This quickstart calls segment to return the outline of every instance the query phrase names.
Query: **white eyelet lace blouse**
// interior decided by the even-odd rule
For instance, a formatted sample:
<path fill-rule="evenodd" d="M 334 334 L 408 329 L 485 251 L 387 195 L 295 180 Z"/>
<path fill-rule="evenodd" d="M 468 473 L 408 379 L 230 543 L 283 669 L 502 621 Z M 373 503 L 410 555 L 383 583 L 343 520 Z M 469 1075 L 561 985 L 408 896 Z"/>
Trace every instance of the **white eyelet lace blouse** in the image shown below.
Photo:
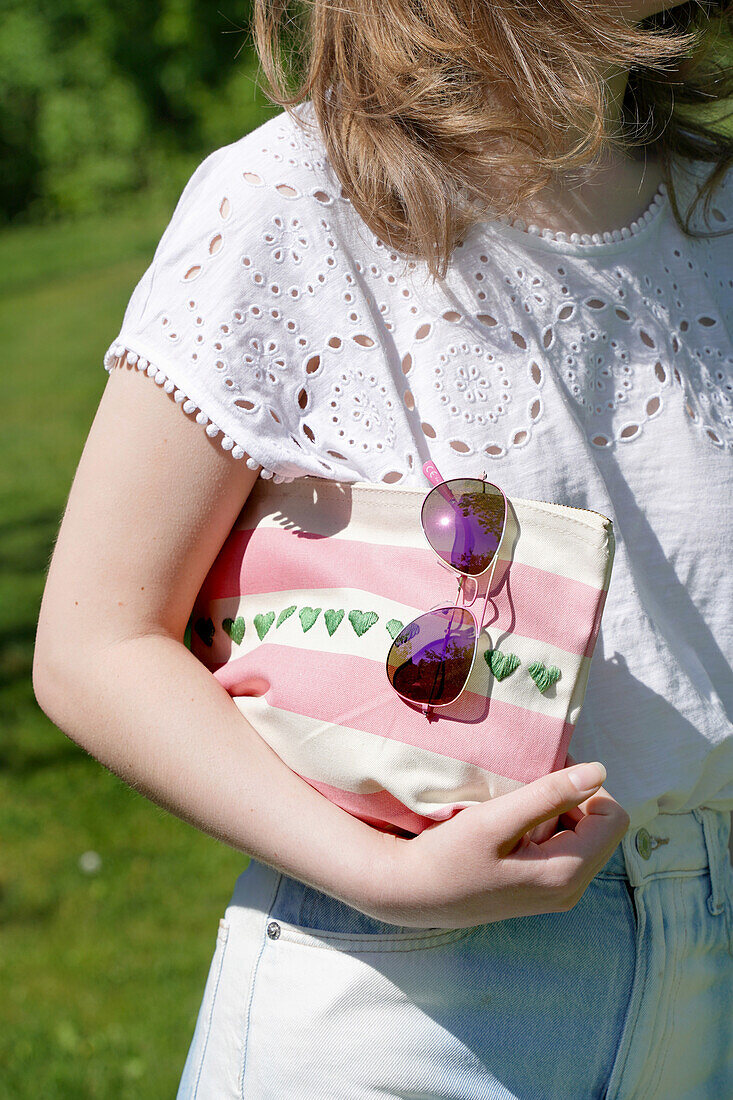
<path fill-rule="evenodd" d="M 185 187 L 150 265 L 131 295 L 119 333 L 103 359 L 108 371 L 123 352 L 194 417 L 211 438 L 275 482 L 305 475 L 430 487 L 420 469 L 432 457 L 445 477 L 485 475 L 511 495 L 591 508 L 613 518 L 617 543 L 612 581 L 582 711 L 570 750 L 578 760 L 602 759 L 608 769 L 607 786 L 639 827 L 659 812 L 683 812 L 700 805 L 733 810 L 733 235 L 692 241 L 677 228 L 664 184 L 641 217 L 629 226 L 594 236 L 557 233 L 501 218 L 475 227 L 454 253 L 446 279 L 433 285 L 421 263 L 409 267 L 365 226 L 344 196 L 315 129 L 305 135 L 284 112 L 202 161 Z M 713 197 L 707 224 L 697 211 L 693 228 L 733 229 L 733 180 L 730 173 Z M 696 182 L 713 167 L 696 162 L 675 166 L 680 207 L 685 213 Z M 312 120 L 309 103 L 298 109 Z"/>

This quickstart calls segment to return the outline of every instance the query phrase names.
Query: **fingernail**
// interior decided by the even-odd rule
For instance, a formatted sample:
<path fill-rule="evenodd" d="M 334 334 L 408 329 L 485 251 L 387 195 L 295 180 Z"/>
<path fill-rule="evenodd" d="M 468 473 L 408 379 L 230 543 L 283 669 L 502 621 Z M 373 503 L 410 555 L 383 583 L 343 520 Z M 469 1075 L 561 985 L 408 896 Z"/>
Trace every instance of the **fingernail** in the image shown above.
<path fill-rule="evenodd" d="M 602 784 L 606 778 L 607 773 L 603 764 L 597 761 L 573 766 L 568 772 L 568 777 L 573 786 L 580 792 L 589 792 L 594 790 Z"/>

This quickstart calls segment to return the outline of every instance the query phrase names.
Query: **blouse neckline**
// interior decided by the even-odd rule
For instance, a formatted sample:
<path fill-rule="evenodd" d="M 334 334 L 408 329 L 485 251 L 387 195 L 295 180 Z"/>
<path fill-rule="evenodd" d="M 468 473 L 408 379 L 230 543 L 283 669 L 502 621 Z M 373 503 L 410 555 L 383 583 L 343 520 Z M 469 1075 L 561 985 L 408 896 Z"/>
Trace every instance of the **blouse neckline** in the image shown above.
<path fill-rule="evenodd" d="M 583 255 L 611 252 L 615 253 L 636 246 L 652 227 L 661 222 L 670 209 L 668 193 L 666 183 L 662 182 L 644 212 L 628 225 L 600 233 L 588 234 L 570 233 L 543 228 L 533 223 L 527 224 L 525 220 L 519 217 L 513 219 L 505 215 L 479 223 L 476 228 L 481 232 L 486 231 L 508 236 L 518 241 L 524 241 L 540 248 L 566 254 Z"/>

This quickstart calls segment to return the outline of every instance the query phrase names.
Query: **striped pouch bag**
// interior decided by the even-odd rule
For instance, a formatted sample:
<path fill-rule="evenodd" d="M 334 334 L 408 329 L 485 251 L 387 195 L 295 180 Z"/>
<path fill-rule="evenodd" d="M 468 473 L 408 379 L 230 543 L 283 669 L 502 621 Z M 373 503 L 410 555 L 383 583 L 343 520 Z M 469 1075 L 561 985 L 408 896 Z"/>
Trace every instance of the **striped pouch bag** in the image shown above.
<path fill-rule="evenodd" d="M 396 694 L 388 680 L 385 661 L 393 640 L 404 625 L 433 606 L 458 602 L 458 575 L 446 568 L 427 542 L 419 518 L 426 490 L 306 476 L 278 484 L 260 477 L 199 591 L 189 622 L 191 651 L 223 685 L 245 718 L 294 772 L 346 811 L 376 828 L 409 837 L 471 805 L 498 796 L 563 766 L 582 704 L 611 574 L 615 546 L 612 521 L 599 513 L 558 504 L 508 497 L 507 529 L 499 553 L 475 661 L 467 686 L 455 702 L 426 714 Z"/>

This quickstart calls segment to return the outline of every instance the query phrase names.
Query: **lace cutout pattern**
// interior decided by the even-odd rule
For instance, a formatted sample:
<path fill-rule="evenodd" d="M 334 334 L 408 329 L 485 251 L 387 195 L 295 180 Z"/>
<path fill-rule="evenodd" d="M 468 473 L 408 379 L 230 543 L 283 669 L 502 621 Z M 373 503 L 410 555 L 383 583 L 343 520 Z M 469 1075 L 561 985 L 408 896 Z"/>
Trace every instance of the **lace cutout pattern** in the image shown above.
<path fill-rule="evenodd" d="M 339 479 L 418 483 L 425 452 L 449 454 L 456 473 L 475 471 L 477 458 L 501 461 L 519 448 L 531 447 L 539 424 L 571 407 L 596 452 L 625 448 L 663 419 L 669 402 L 680 402 L 705 446 L 733 449 L 732 281 L 724 261 L 729 239 L 688 240 L 673 225 L 664 184 L 642 216 L 627 227 L 594 236 L 556 233 L 504 219 L 476 226 L 456 252 L 443 284 L 421 283 L 423 265 L 407 265 L 355 217 L 318 140 L 282 114 L 204 161 L 187 186 L 152 263 L 130 300 L 122 330 L 103 358 L 108 371 L 123 357 L 154 379 L 234 457 L 280 483 L 308 473 Z M 724 230 L 733 224 L 730 176 L 711 205 L 711 228 Z"/>
<path fill-rule="evenodd" d="M 721 239 L 690 240 L 671 230 L 650 240 L 648 261 L 641 271 L 629 267 L 613 240 L 597 240 L 592 260 L 577 252 L 563 256 L 552 249 L 527 247 L 518 265 L 514 244 L 497 236 L 489 250 L 482 239 L 464 247 L 455 301 L 484 311 L 473 316 L 490 331 L 491 352 L 484 341 L 480 350 L 459 345 L 467 360 L 460 370 L 450 372 L 451 390 L 440 395 L 451 412 L 471 421 L 471 402 L 464 383 L 469 370 L 477 393 L 490 393 L 489 374 L 477 364 L 489 365 L 494 392 L 503 372 L 508 391 L 496 411 L 505 412 L 515 397 L 511 426 L 497 445 L 483 448 L 488 457 L 502 457 L 511 447 L 525 444 L 544 407 L 539 392 L 534 407 L 526 389 L 528 374 L 540 390 L 547 370 L 574 400 L 591 445 L 599 451 L 625 445 L 639 438 L 646 424 L 662 416 L 667 400 L 679 400 L 707 444 L 733 449 L 733 356 L 730 350 L 731 307 L 721 308 L 733 284 L 721 259 Z M 713 228 L 727 228 L 733 223 L 721 206 L 731 209 L 729 178 L 719 204 L 712 207 Z M 661 223 L 653 217 L 638 220 L 624 242 Z M 459 440 L 451 444 L 459 452 L 474 453 Z M 436 388 L 442 388 L 440 365 L 435 367 Z M 554 244 L 565 235 L 548 238 Z M 585 241 L 586 254 L 594 241 Z"/>

